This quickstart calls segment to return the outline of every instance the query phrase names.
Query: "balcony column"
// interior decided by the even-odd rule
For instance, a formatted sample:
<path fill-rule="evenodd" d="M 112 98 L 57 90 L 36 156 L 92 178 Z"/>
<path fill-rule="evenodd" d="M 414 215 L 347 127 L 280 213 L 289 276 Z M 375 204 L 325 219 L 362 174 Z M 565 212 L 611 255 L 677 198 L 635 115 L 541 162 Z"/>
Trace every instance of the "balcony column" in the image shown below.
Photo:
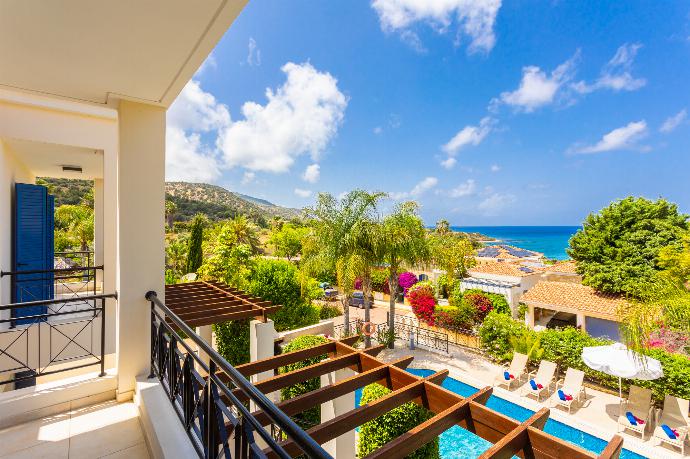
<path fill-rule="evenodd" d="M 213 347 L 212 332 L 212 325 L 204 325 L 206 326 L 196 327 L 196 333 L 212 347 Z M 197 345 L 197 352 L 200 359 L 208 365 L 210 364 L 210 356 L 201 350 L 201 348 Z"/>
<path fill-rule="evenodd" d="M 93 266 L 99 266 L 104 264 L 104 183 L 104 179 L 94 179 L 94 189 L 93 193 L 94 199 L 94 251 Z M 97 270 L 95 274 L 96 289 L 102 291 L 103 284 L 103 271 Z"/>
<path fill-rule="evenodd" d="M 355 439 L 355 431 L 352 430 L 322 445 L 327 452 L 336 459 L 342 459 L 353 458 L 356 456 Z M 321 424 L 354 409 L 355 401 L 355 392 L 350 392 L 331 401 L 321 404 Z M 349 368 L 345 368 L 321 376 L 321 387 L 333 384 L 348 378 L 354 376 L 355 372 Z"/>
<path fill-rule="evenodd" d="M 117 271 L 116 283 L 118 296 L 116 334 L 118 385 L 117 393 L 119 401 L 131 398 L 135 385 L 135 376 L 148 374 L 150 361 L 150 307 L 144 296 L 147 291 L 156 291 L 160 299 L 164 301 L 164 191 L 165 169 L 165 133 L 166 127 L 165 108 L 137 103 L 122 100 L 119 106 L 119 152 L 117 160 Z"/>
<path fill-rule="evenodd" d="M 586 322 L 585 315 L 582 313 L 577 313 L 576 316 L 576 325 L 582 332 L 586 332 Z"/>

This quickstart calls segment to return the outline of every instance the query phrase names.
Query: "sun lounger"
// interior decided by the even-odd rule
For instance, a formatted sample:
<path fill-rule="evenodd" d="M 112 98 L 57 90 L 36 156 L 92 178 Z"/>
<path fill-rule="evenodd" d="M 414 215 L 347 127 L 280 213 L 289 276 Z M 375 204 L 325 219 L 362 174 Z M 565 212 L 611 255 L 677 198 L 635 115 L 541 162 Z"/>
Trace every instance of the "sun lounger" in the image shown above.
<path fill-rule="evenodd" d="M 495 385 L 504 386 L 509 390 L 515 382 L 519 381 L 526 371 L 526 367 L 528 359 L 527 355 L 522 354 L 515 352 L 510 367 L 503 367 L 498 375 L 496 376 Z"/>
<path fill-rule="evenodd" d="M 542 393 L 546 392 L 548 395 L 548 391 L 554 381 L 557 365 L 553 362 L 542 360 L 537 371 L 530 372 L 528 375 L 528 382 L 524 385 L 523 395 L 531 395 L 536 396 L 538 401 L 540 401 Z"/>
<path fill-rule="evenodd" d="M 657 421 L 653 436 L 662 442 L 680 448 L 683 456 L 685 455 L 685 443 L 688 437 L 688 432 L 690 428 L 690 417 L 688 413 L 690 408 L 690 401 L 667 395 L 665 397 L 663 410 L 660 416 L 657 417 Z"/>
<path fill-rule="evenodd" d="M 567 408 L 569 413 L 575 401 L 580 401 L 583 394 L 586 395 L 583 384 L 584 376 L 584 371 L 568 368 L 566 372 L 565 378 L 560 380 L 557 384 L 557 390 L 553 397 L 558 405 Z"/>
<path fill-rule="evenodd" d="M 651 416 L 651 408 L 652 390 L 635 386 L 630 386 L 628 399 L 622 402 L 621 407 L 621 413 L 618 420 L 619 431 L 623 431 L 626 429 L 639 433 L 644 441 L 645 431 L 650 424 Z"/>

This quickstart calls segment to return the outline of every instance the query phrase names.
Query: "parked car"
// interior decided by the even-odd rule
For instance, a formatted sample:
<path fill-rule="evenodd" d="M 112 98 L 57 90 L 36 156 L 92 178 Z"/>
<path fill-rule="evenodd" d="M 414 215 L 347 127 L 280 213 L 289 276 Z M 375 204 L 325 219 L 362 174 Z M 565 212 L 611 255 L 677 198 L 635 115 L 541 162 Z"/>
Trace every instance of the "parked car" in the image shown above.
<path fill-rule="evenodd" d="M 324 299 L 330 301 L 336 300 L 339 294 L 338 290 L 333 288 L 330 284 L 326 282 L 323 282 L 319 284 L 320 288 L 323 290 L 324 294 Z"/>
<path fill-rule="evenodd" d="M 359 291 L 355 291 L 352 295 L 349 302 L 350 306 L 361 308 L 364 308 L 364 296 L 363 292 Z"/>

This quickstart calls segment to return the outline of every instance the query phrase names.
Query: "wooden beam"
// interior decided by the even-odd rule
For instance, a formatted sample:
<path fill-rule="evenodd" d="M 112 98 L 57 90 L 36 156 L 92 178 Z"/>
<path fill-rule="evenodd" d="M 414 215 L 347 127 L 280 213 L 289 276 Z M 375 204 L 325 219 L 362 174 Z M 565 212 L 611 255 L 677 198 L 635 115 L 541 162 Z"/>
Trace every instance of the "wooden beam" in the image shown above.
<path fill-rule="evenodd" d="M 531 447 L 534 452 L 536 457 L 552 459 L 595 459 L 597 456 L 586 450 L 563 440 L 546 433 L 541 430 L 530 427 L 528 430 L 528 436 Z"/>
<path fill-rule="evenodd" d="M 478 392 L 460 401 L 434 416 L 430 419 L 422 423 L 395 439 L 389 442 L 366 457 L 367 459 L 396 458 L 403 458 L 417 450 L 436 438 L 441 434 L 451 427 L 457 424 L 470 415 L 469 406 L 470 402 L 474 400 L 480 400 L 488 398 L 492 391 L 492 387 L 486 387 Z M 431 385 L 427 384 L 426 389 L 428 390 Z"/>
<path fill-rule="evenodd" d="M 622 448 L 623 444 L 623 438 L 618 435 L 614 435 L 600 455 L 597 457 L 600 459 L 618 459 L 621 453 Z"/>
<path fill-rule="evenodd" d="M 174 312 L 190 312 L 200 310 L 205 310 L 210 307 L 221 306 L 240 306 L 247 307 L 237 300 L 225 298 L 219 300 L 215 300 L 208 302 L 203 301 L 198 303 L 194 302 L 188 303 L 174 303 L 171 305 L 167 303 L 165 304 Z"/>
<path fill-rule="evenodd" d="M 312 347 L 270 357 L 239 365 L 234 367 L 247 378 L 250 376 L 271 370 L 275 370 L 280 367 L 302 361 L 311 358 L 317 357 L 324 354 L 334 353 L 336 348 L 335 342 L 330 342 Z"/>
<path fill-rule="evenodd" d="M 185 320 L 185 323 L 192 328 L 215 324 L 230 321 L 254 319 L 258 313 L 259 318 L 261 314 L 258 310 L 251 310 L 249 311 L 244 311 L 220 314 L 193 320 Z"/>
<path fill-rule="evenodd" d="M 549 416 L 550 412 L 549 408 L 543 408 L 535 413 L 528 419 L 495 443 L 481 455 L 479 459 L 509 459 L 522 450 L 525 458 L 535 457 L 529 441 L 528 428 L 531 427 L 542 429 Z"/>
<path fill-rule="evenodd" d="M 317 443 L 322 444 L 356 428 L 361 425 L 376 418 L 401 405 L 422 396 L 424 391 L 424 379 L 392 392 L 380 398 L 311 428 L 307 432 Z M 287 440 L 279 443 L 288 454 L 295 456 L 302 452 L 292 440 Z M 277 457 L 276 453 L 266 448 L 263 452 L 271 459 Z"/>

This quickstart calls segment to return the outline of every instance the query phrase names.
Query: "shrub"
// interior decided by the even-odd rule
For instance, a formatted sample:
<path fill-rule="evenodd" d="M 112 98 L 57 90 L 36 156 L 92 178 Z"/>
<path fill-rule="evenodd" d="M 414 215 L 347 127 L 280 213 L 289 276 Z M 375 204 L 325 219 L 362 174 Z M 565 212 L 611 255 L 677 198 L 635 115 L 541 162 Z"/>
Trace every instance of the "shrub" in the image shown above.
<path fill-rule="evenodd" d="M 659 360 L 662 366 L 664 372 L 664 376 L 658 380 L 650 381 L 644 381 L 634 380 L 632 383 L 639 386 L 648 388 L 653 391 L 653 397 L 659 402 L 663 401 L 665 394 L 668 394 L 685 399 L 690 399 L 690 359 L 683 355 L 670 353 L 661 349 L 651 349 L 645 353 L 655 359 Z"/>
<path fill-rule="evenodd" d="M 316 377 L 281 389 L 281 400 L 288 400 L 320 388 L 320 378 Z M 283 353 L 291 352 L 309 348 L 326 343 L 330 340 L 322 336 L 314 335 L 305 335 L 294 339 L 283 348 Z M 320 423 L 320 405 L 293 416 L 293 420 L 305 430 Z M 307 359 L 281 367 L 280 366 L 279 373 L 285 373 L 313 365 L 326 358 L 327 354 Z"/>
<path fill-rule="evenodd" d="M 511 310 L 505 296 L 501 294 L 493 293 L 486 293 L 485 291 L 484 295 L 488 297 L 492 304 L 494 311 L 504 314 L 511 315 Z"/>
<path fill-rule="evenodd" d="M 409 288 L 418 283 L 418 279 L 416 275 L 410 272 L 404 272 L 399 275 L 398 280 L 399 288 L 403 290 L 405 296 L 407 296 L 408 290 Z"/>
<path fill-rule="evenodd" d="M 460 308 L 449 306 L 436 306 L 434 317 L 435 326 L 443 328 L 451 331 L 460 332 L 470 329 L 474 326 L 475 320 L 475 312 L 473 309 L 464 307 Z"/>
<path fill-rule="evenodd" d="M 212 325 L 215 333 L 217 350 L 231 365 L 235 366 L 249 362 L 250 358 L 249 342 L 250 338 L 250 332 L 249 321 L 244 320 L 240 321 L 231 321 Z"/>
<path fill-rule="evenodd" d="M 500 361 L 508 360 L 512 358 L 513 350 L 510 343 L 510 339 L 528 331 L 527 327 L 523 324 L 512 319 L 509 316 L 492 311 L 485 318 L 478 331 L 482 347 L 488 354 Z"/>
<path fill-rule="evenodd" d="M 413 402 L 408 402 L 371 421 L 365 423 L 359 428 L 358 457 L 364 457 L 413 428 L 432 417 L 433 413 L 421 406 Z M 436 459 L 440 458 L 438 437 L 406 457 L 416 459 Z M 362 394 L 361 403 L 363 405 L 386 395 L 391 392 L 387 388 L 378 384 L 372 384 L 365 387 Z"/>
<path fill-rule="evenodd" d="M 433 326 L 434 324 L 434 315 L 435 305 L 436 305 L 433 293 L 433 288 L 430 282 L 421 282 L 408 289 L 407 298 L 408 298 L 413 311 L 416 317 L 428 325 Z"/>
<path fill-rule="evenodd" d="M 388 282 L 388 277 L 389 273 L 388 269 L 374 269 L 371 274 L 372 286 L 373 291 L 381 292 L 386 293 L 390 293 Z"/>
<path fill-rule="evenodd" d="M 485 294 L 481 293 L 469 293 L 465 292 L 463 296 L 462 302 L 472 306 L 476 311 L 476 320 L 481 321 L 485 318 L 488 313 L 492 311 L 493 305 L 491 301 Z"/>
<path fill-rule="evenodd" d="M 436 289 L 436 293 L 438 297 L 449 298 L 451 295 L 450 285 L 449 285 L 447 276 L 444 273 L 437 278 Z"/>
<path fill-rule="evenodd" d="M 342 311 L 338 306 L 330 304 L 325 304 L 318 306 L 319 312 L 319 317 L 321 320 L 333 318 L 342 315 Z"/>
<path fill-rule="evenodd" d="M 290 262 L 283 260 L 258 259 L 252 268 L 247 285 L 248 293 L 282 306 L 277 312 L 271 315 L 277 331 L 281 331 L 299 328 L 314 324 L 319 321 L 319 312 L 316 307 L 302 297 L 302 287 L 297 268 Z"/>
<path fill-rule="evenodd" d="M 510 339 L 510 344 L 514 351 L 527 355 L 529 361 L 540 361 L 544 353 L 544 349 L 540 347 L 540 338 L 538 334 L 531 331 L 527 331 L 522 334 L 515 336 Z"/>

